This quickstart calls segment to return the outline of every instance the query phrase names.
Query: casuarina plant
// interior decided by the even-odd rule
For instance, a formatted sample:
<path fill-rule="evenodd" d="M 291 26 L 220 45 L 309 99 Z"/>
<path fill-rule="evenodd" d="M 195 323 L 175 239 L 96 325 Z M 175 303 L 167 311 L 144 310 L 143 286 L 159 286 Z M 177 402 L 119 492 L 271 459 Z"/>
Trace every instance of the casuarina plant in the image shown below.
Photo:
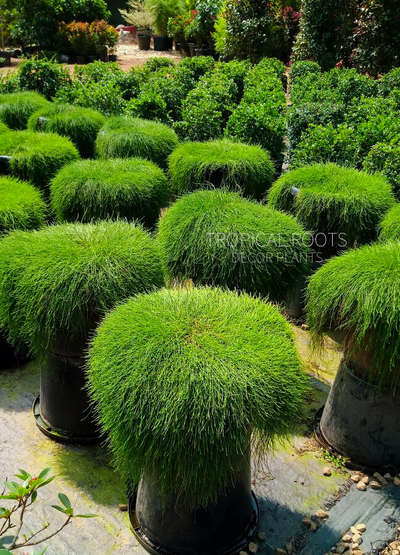
<path fill-rule="evenodd" d="M 0 177 L 0 235 L 4 234 L 16 229 L 25 230 L 40 228 L 45 224 L 46 216 L 46 206 L 39 191 L 30 184 L 11 177 Z"/>
<path fill-rule="evenodd" d="M 74 221 L 89 222 L 95 220 L 112 218 L 113 219 L 123 218 L 141 221 L 148 227 L 153 227 L 158 219 L 161 208 L 167 205 L 170 197 L 168 181 L 164 173 L 158 166 L 147 160 L 136 158 L 127 159 L 93 160 L 77 161 L 62 168 L 51 183 L 51 206 L 59 222 Z"/>
<path fill-rule="evenodd" d="M 6 132 L 11 130 L 4 124 L 5 123 L 0 122 L 0 134 Z"/>
<path fill-rule="evenodd" d="M 293 217 L 243 198 L 238 194 L 220 190 L 213 191 L 198 191 L 183 197 L 170 207 L 162 217 L 159 224 L 158 239 L 162 252 L 163 261 L 168 279 L 191 279 L 197 284 L 215 285 L 244 291 L 269 297 L 276 301 L 283 301 L 291 290 L 308 272 L 310 259 L 308 235 L 301 226 Z"/>
<path fill-rule="evenodd" d="M 166 125 L 157 122 L 140 119 L 121 116 L 116 116 L 108 119 L 98 135 L 96 143 L 96 150 L 99 158 L 120 158 L 139 157 L 151 160 L 162 167 L 166 167 L 168 156 L 178 144 L 178 139 L 174 131 Z"/>
<path fill-rule="evenodd" d="M 396 204 L 388 211 L 383 219 L 380 224 L 380 233 L 379 237 L 382 241 L 395 240 L 400 240 L 400 204 Z"/>
<path fill-rule="evenodd" d="M 81 156 L 85 158 L 93 157 L 95 141 L 100 128 L 105 124 L 105 117 L 98 111 L 88 108 L 83 108 L 78 106 L 58 104 L 52 104 L 50 107 L 42 109 L 32 114 L 28 122 L 28 128 L 34 131 L 42 131 L 56 133 L 69 138 L 79 150 Z"/>
<path fill-rule="evenodd" d="M 147 542 L 180 552 L 213 553 L 243 534 L 251 516 L 249 450 L 251 439 L 260 452 L 267 451 L 275 437 L 290 432 L 299 416 L 307 383 L 294 347 L 292 333 L 286 321 L 272 305 L 246 295 L 209 288 L 182 288 L 141 295 L 122 304 L 108 315 L 97 330 L 89 352 L 88 380 L 102 428 L 108 435 L 116 466 L 133 488 L 141 479 L 136 504 L 136 516 L 142 529 L 149 534 Z M 236 503 L 225 505 L 227 499 L 232 502 L 232 491 L 236 492 Z M 221 520 L 234 515 L 234 519 L 225 521 L 225 528 L 221 529 Z"/>
<path fill-rule="evenodd" d="M 28 120 L 32 113 L 42 108 L 49 106 L 50 104 L 43 96 L 38 93 L 31 91 L 27 91 L 25 92 L 21 92 L 0 94 L 0 120 L 12 129 L 22 129 L 26 128 Z"/>

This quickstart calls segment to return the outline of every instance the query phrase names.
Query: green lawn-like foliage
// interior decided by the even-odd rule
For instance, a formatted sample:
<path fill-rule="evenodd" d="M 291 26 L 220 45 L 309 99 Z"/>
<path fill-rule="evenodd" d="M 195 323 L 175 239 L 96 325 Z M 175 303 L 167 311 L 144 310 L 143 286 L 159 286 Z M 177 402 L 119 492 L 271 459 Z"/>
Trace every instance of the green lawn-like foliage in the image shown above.
<path fill-rule="evenodd" d="M 167 126 L 158 122 L 134 118 L 120 116 L 116 116 L 109 119 L 100 131 L 96 141 L 96 149 L 98 157 L 103 158 L 116 158 L 139 157 L 151 160 L 162 167 L 166 167 L 168 156 L 178 144 L 178 139 L 174 131 Z"/>
<path fill-rule="evenodd" d="M 236 193 L 219 190 L 213 191 L 197 191 L 181 198 L 167 210 L 160 220 L 158 236 L 166 273 L 169 279 L 192 279 L 196 284 L 221 286 L 266 296 L 278 301 L 284 300 L 287 294 L 304 275 L 308 273 L 309 259 L 308 236 L 294 218 L 265 206 L 245 199 Z"/>
<path fill-rule="evenodd" d="M 71 105 L 53 104 L 48 108 L 44 108 L 32 114 L 28 122 L 28 128 L 35 131 L 43 131 L 55 133 L 69 138 L 75 145 L 83 158 L 94 157 L 94 147 L 97 135 L 100 129 L 105 123 L 105 118 L 101 113 L 89 108 L 84 108 Z"/>
<path fill-rule="evenodd" d="M 0 177 L 0 236 L 12 230 L 27 230 L 39 228 L 45 224 L 46 212 L 46 205 L 38 190 L 28 183 L 20 181 L 11 177 Z"/>
<path fill-rule="evenodd" d="M 1 134 L 0 149 L 0 155 L 4 155 L 11 156 L 10 165 L 12 174 L 19 178 L 30 182 L 47 194 L 50 180 L 57 172 L 64 165 L 79 158 L 79 154 L 76 148 L 69 139 L 52 133 L 37 133 L 30 131 L 12 131 Z"/>
<path fill-rule="evenodd" d="M 5 123 L 0 122 L 0 134 L 6 132 L 11 130 L 4 124 Z"/>
<path fill-rule="evenodd" d="M 188 192 L 197 189 L 210 187 L 214 188 L 223 187 L 240 192 L 246 196 L 257 198 L 261 198 L 272 183 L 275 170 L 268 153 L 260 147 L 237 143 L 226 140 L 217 140 L 205 143 L 183 143 L 174 150 L 169 159 L 169 170 L 173 191 L 179 194 Z"/>
<path fill-rule="evenodd" d="M 270 190 L 268 195 L 269 205 L 273 208 L 293 214 L 306 229 L 318 233 L 344 233 L 349 247 L 356 243 L 365 243 L 376 239 L 378 225 L 386 211 L 394 204 L 395 200 L 388 182 L 381 175 L 372 175 L 352 169 L 338 166 L 334 164 L 317 164 L 297 169 L 287 173 L 277 180 Z M 293 193 L 293 187 L 300 190 L 297 196 Z"/>
<path fill-rule="evenodd" d="M 390 388 L 397 394 L 400 380 L 400 244 L 397 240 L 384 243 L 378 243 L 353 250 L 329 261 L 311 278 L 307 294 L 307 321 L 316 341 L 322 341 L 324 332 L 339 332 L 345 336 L 350 350 L 348 355 L 351 359 L 351 351 L 362 348 L 371 354 L 372 360 L 368 378 L 371 383 Z"/>
<path fill-rule="evenodd" d="M 30 343 L 33 354 L 45 354 L 57 338 L 84 341 L 106 311 L 125 298 L 140 292 L 147 292 L 164 284 L 158 252 L 153 240 L 141 227 L 123 221 L 113 222 L 106 221 L 95 224 L 65 224 L 28 232 L 14 231 L 0 241 L 0 325 L 8 330 L 10 341 L 16 343 L 21 340 Z"/>
<path fill-rule="evenodd" d="M 89 383 L 103 429 L 109 434 L 111 447 L 116 465 L 126 479 L 136 485 L 144 470 L 156 477 L 165 496 L 182 499 L 191 507 L 196 508 L 212 501 L 230 485 L 241 468 L 248 451 L 251 432 L 260 449 L 265 450 L 276 436 L 290 432 L 299 416 L 307 383 L 294 347 L 292 333 L 286 321 L 273 306 L 251 297 L 217 289 L 201 288 L 164 290 L 148 295 L 140 295 L 121 305 L 107 316 L 97 331 L 89 353 Z"/>
<path fill-rule="evenodd" d="M 379 236 L 382 241 L 395 240 L 400 240 L 400 204 L 397 204 L 388 211 L 380 224 L 380 236 Z"/>
<path fill-rule="evenodd" d="M 63 167 L 51 182 L 51 204 L 59 222 L 75 221 L 88 222 L 101 219 L 112 219 L 125 218 L 129 220 L 140 220 L 147 226 L 151 227 L 155 225 L 162 207 L 166 206 L 170 197 L 168 181 L 164 173 L 158 166 L 147 160 L 136 158 L 127 159 L 93 160 L 84 160 L 75 162 Z"/>
<path fill-rule="evenodd" d="M 36 92 L 30 91 L 22 92 L 0 94 L 0 120 L 12 129 L 20 130 L 26 128 L 29 117 L 37 110 L 50 106 L 50 104 L 43 96 Z"/>

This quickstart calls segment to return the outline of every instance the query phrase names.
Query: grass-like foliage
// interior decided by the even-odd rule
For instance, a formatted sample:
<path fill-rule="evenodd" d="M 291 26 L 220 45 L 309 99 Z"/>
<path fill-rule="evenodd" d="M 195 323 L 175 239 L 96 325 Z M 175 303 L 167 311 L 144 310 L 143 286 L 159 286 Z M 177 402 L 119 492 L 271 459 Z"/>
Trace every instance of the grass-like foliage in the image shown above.
<path fill-rule="evenodd" d="M 390 241 L 385 243 L 378 243 L 353 250 L 328 262 L 311 278 L 307 294 L 307 321 L 316 340 L 321 341 L 324 333 L 339 332 L 345 337 L 347 349 L 346 357 L 351 360 L 352 354 L 362 349 L 371 361 L 367 378 L 370 382 L 381 386 L 391 388 L 394 393 L 399 394 L 400 376 L 400 247 L 398 241 Z"/>
<path fill-rule="evenodd" d="M 166 497 L 177 497 L 195 508 L 214 500 L 225 488 L 230 486 L 241 468 L 249 447 L 250 433 L 261 448 L 266 449 L 277 435 L 289 433 L 298 418 L 307 386 L 307 380 L 301 370 L 289 325 L 273 306 L 251 297 L 217 289 L 164 289 L 150 295 L 140 295 L 121 305 L 107 316 L 99 328 L 89 353 L 89 383 L 103 429 L 109 433 L 111 447 L 117 467 L 130 482 L 137 484 L 144 470 L 156 476 Z"/>
<path fill-rule="evenodd" d="M 79 154 L 76 148 L 69 139 L 50 133 L 37 133 L 30 131 L 11 131 L 1 135 L 0 148 L 0 155 L 4 155 L 11 156 L 10 165 L 13 174 L 23 180 L 29 181 L 46 193 L 48 192 L 49 183 L 60 168 L 66 164 L 79 158 Z"/>
<path fill-rule="evenodd" d="M 303 224 L 305 228 L 316 233 L 335 234 L 344 233 L 347 246 L 351 246 L 356 242 L 360 244 L 376 239 L 378 225 L 386 211 L 394 204 L 395 200 L 389 184 L 381 175 L 372 175 L 352 169 L 342 167 L 332 164 L 316 164 L 288 172 L 275 182 L 269 192 L 269 205 L 276 209 L 285 211 L 294 215 Z M 297 196 L 293 191 L 293 187 L 299 190 Z"/>
<path fill-rule="evenodd" d="M 397 204 L 388 211 L 380 224 L 380 238 L 382 241 L 395 240 L 400 240 L 400 204 Z"/>
<path fill-rule="evenodd" d="M 0 122 L 0 134 L 6 132 L 11 130 L 2 122 Z"/>
<path fill-rule="evenodd" d="M 95 110 L 71 105 L 53 104 L 50 107 L 42 109 L 32 114 L 28 122 L 28 128 L 35 131 L 43 131 L 55 133 L 69 138 L 79 150 L 81 156 L 85 158 L 93 157 L 96 138 L 99 131 L 105 122 L 105 117 L 99 112 Z"/>
<path fill-rule="evenodd" d="M 29 117 L 36 111 L 42 108 L 50 106 L 50 103 L 41 95 L 35 92 L 30 91 L 26 92 L 21 92 L 0 94 L 0 120 L 12 129 L 22 129 L 26 128 Z"/>
<path fill-rule="evenodd" d="M 200 188 L 217 188 L 221 187 L 240 192 L 246 196 L 253 197 L 259 199 L 264 195 L 272 183 L 275 169 L 268 153 L 260 147 L 237 143 L 226 140 L 217 140 L 205 143 L 196 142 L 192 143 L 184 143 L 176 148 L 169 158 L 169 170 L 173 191 L 179 194 L 191 191 Z"/>
<path fill-rule="evenodd" d="M 166 167 L 167 159 L 170 154 L 178 144 L 178 139 L 174 131 L 167 126 L 158 122 L 121 116 L 116 116 L 109 119 L 100 131 L 97 138 L 96 145 L 96 149 L 98 157 L 103 158 L 116 158 L 139 157 L 151 160 L 162 167 Z"/>
<path fill-rule="evenodd" d="M 129 220 L 140 220 L 147 226 L 151 227 L 155 225 L 162 207 L 166 206 L 170 197 L 168 181 L 164 173 L 158 166 L 147 160 L 136 158 L 127 159 L 95 160 L 87 160 L 77 161 L 62 168 L 51 183 L 51 204 L 59 222 L 74 221 L 88 222 L 101 219 L 114 219 L 125 218 Z"/>
<path fill-rule="evenodd" d="M 39 228 L 45 224 L 46 212 L 46 206 L 39 191 L 31 185 L 11 177 L 0 177 L 0 235 L 16 229 L 27 230 Z"/>
<path fill-rule="evenodd" d="M 8 330 L 11 342 L 25 341 L 29 343 L 34 354 L 46 353 L 57 338 L 67 338 L 72 341 L 85 341 L 90 330 L 94 329 L 104 313 L 120 301 L 136 293 L 150 291 L 163 285 L 162 271 L 157 249 L 152 238 L 140 227 L 123 221 L 115 222 L 106 221 L 95 224 L 67 224 L 48 227 L 38 231 L 14 231 L 0 241 L 0 325 Z"/>
<path fill-rule="evenodd" d="M 196 284 L 221 286 L 266 296 L 276 301 L 284 300 L 297 281 L 308 272 L 309 260 L 309 238 L 301 226 L 293 217 L 274 210 L 268 207 L 245 199 L 238 194 L 220 190 L 213 191 L 197 191 L 183 197 L 170 207 L 162 217 L 159 224 L 158 238 L 168 279 L 192 279 Z"/>

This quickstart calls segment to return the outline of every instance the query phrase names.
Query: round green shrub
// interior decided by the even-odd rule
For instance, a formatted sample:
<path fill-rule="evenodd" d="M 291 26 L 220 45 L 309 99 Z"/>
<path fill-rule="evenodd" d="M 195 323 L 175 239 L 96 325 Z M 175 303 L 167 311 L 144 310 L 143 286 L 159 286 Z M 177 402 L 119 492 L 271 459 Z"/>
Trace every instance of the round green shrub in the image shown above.
<path fill-rule="evenodd" d="M 27 341 L 36 355 L 47 351 L 57 337 L 67 337 L 70 341 L 86 339 L 89 332 L 93 330 L 106 311 L 122 300 L 140 292 L 147 292 L 164 284 L 158 252 L 153 240 L 141 227 L 125 222 L 100 222 L 96 224 L 67 224 L 47 227 L 39 231 L 13 232 L 0 241 L 0 325 L 7 328 L 11 342 Z"/>
<path fill-rule="evenodd" d="M 109 314 L 98 329 L 89 352 L 89 383 L 103 429 L 108 433 L 116 466 L 130 483 L 137 484 L 144 470 L 157 476 L 163 495 L 188 499 L 194 508 L 216 499 L 235 478 L 248 452 L 250 436 L 263 452 L 276 436 L 291 431 L 301 412 L 302 404 L 308 385 L 295 350 L 292 333 L 286 321 L 273 306 L 251 297 L 217 289 L 200 288 L 164 290 L 148 295 L 140 295 L 121 305 Z"/>
<path fill-rule="evenodd" d="M 397 204 L 388 211 L 383 219 L 380 224 L 380 238 L 382 241 L 395 240 L 400 240 L 400 204 Z"/>
<path fill-rule="evenodd" d="M 372 148 L 363 162 L 363 169 L 370 173 L 380 172 L 384 175 L 391 185 L 394 192 L 397 198 L 400 198 L 400 145 L 398 139 L 390 143 L 376 143 Z"/>
<path fill-rule="evenodd" d="M 28 91 L 26 92 L 18 92 L 14 93 L 0 94 L 0 120 L 12 129 L 22 129 L 26 128 L 29 117 L 36 111 L 42 108 L 48 107 L 51 104 L 42 96 L 36 92 Z"/>
<path fill-rule="evenodd" d="M 310 74 L 315 75 L 319 75 L 321 72 L 321 68 L 317 62 L 300 60 L 295 62 L 291 65 L 290 72 L 290 80 L 293 84 L 297 79 L 301 79 L 305 76 Z"/>
<path fill-rule="evenodd" d="M 11 177 L 0 177 L 0 236 L 12 230 L 18 229 L 23 230 L 27 230 L 39 228 L 45 224 L 46 214 L 46 206 L 39 191 L 28 183 L 20 181 Z"/>
<path fill-rule="evenodd" d="M 84 108 L 77 106 L 58 104 L 53 104 L 48 108 L 44 108 L 32 114 L 28 122 L 28 128 L 34 131 L 43 131 L 55 133 L 69 138 L 75 145 L 78 149 L 81 156 L 85 158 L 93 157 L 96 138 L 99 131 L 105 122 L 105 118 L 101 113 L 89 108 Z"/>
<path fill-rule="evenodd" d="M 349 247 L 356 243 L 361 244 L 374 240 L 377 236 L 378 225 L 386 211 L 394 204 L 395 200 L 388 182 L 380 175 L 373 176 L 353 169 L 341 167 L 334 164 L 317 164 L 297 169 L 287 173 L 277 180 L 270 190 L 268 195 L 269 205 L 273 208 L 293 214 L 305 228 L 316 233 L 324 234 L 330 243 L 329 235 L 334 241 L 340 240 L 344 249 L 345 244 Z M 298 189 L 298 195 L 294 194 L 293 188 Z"/>
<path fill-rule="evenodd" d="M 172 186 L 175 192 L 179 194 L 191 191 L 195 189 L 209 187 L 223 187 L 240 192 L 246 196 L 257 198 L 261 198 L 272 183 L 275 170 L 268 153 L 260 147 L 237 143 L 226 140 L 216 140 L 205 143 L 198 142 L 190 143 L 184 143 L 176 148 L 170 156 L 169 161 L 169 170 Z"/>
<path fill-rule="evenodd" d="M 160 213 L 160 209 L 168 204 L 170 196 L 168 181 L 164 173 L 158 166 L 147 160 L 131 158 L 129 159 L 95 160 L 76 161 L 62 168 L 51 183 L 51 205 L 59 222 L 75 221 L 88 222 L 100 219 L 112 219 L 125 218 L 129 220 L 140 220 L 147 226 L 151 227 L 155 225 Z"/>
<path fill-rule="evenodd" d="M 151 160 L 162 167 L 166 167 L 168 156 L 178 144 L 178 139 L 174 131 L 166 125 L 157 122 L 140 119 L 121 116 L 116 116 L 109 118 L 99 133 L 96 142 L 96 149 L 98 157 L 103 158 L 116 158 L 139 157 Z"/>
<path fill-rule="evenodd" d="M 392 241 L 385 243 L 378 243 L 353 250 L 329 261 L 311 278 L 307 294 L 307 321 L 316 341 L 322 341 L 324 333 L 338 332 L 344 336 L 348 355 L 361 349 L 371 354 L 371 363 L 369 381 L 383 387 L 392 387 L 393 393 L 398 392 L 400 377 L 400 250 L 398 241 Z"/>
<path fill-rule="evenodd" d="M 221 286 L 267 296 L 276 301 L 284 300 L 301 278 L 309 272 L 309 236 L 292 216 L 283 214 L 268 207 L 245 199 L 234 193 L 218 190 L 214 191 L 197 191 L 183 197 L 169 208 L 159 222 L 158 238 L 166 274 L 169 279 L 192 279 L 196 284 Z"/>

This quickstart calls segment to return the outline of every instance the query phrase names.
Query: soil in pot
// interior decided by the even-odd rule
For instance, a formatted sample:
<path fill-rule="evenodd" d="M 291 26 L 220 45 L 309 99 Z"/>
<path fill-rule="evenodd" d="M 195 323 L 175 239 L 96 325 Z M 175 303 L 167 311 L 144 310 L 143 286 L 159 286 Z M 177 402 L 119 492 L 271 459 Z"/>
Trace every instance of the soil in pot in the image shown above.
<path fill-rule="evenodd" d="M 138 45 L 140 50 L 149 50 L 150 48 L 150 43 L 151 39 L 150 35 L 149 35 L 138 33 L 137 37 L 138 39 Z"/>

